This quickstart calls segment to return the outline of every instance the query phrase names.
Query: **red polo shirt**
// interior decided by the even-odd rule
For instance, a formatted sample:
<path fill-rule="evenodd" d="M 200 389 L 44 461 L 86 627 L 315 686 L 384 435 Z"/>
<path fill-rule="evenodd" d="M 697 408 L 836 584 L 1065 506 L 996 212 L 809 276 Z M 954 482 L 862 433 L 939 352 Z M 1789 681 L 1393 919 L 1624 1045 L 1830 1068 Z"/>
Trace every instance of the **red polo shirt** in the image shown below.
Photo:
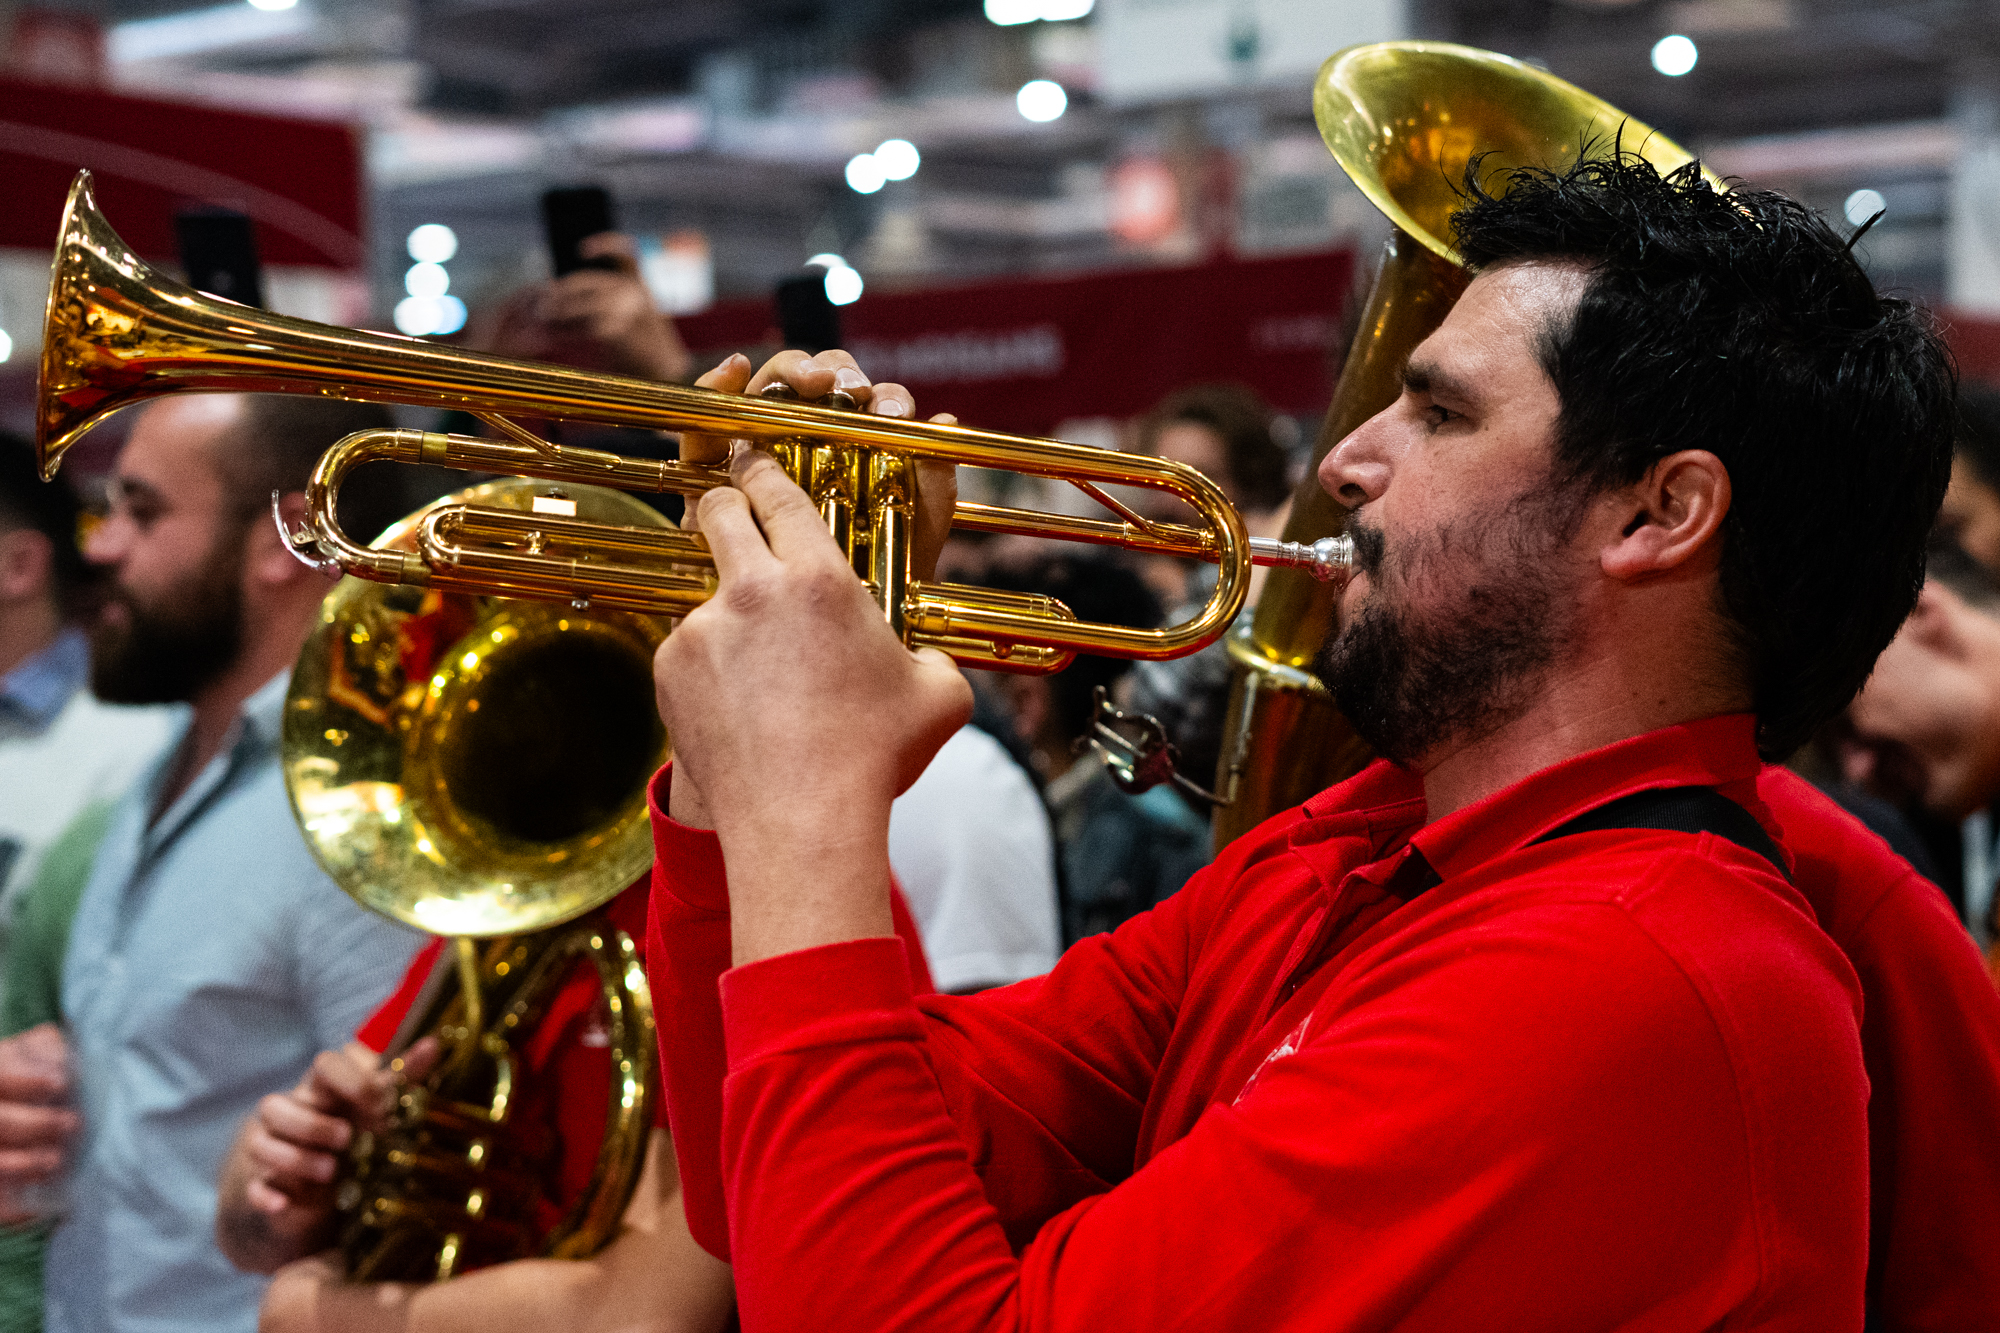
<path fill-rule="evenodd" d="M 745 1329 L 1497 1329 L 1859 1329 L 1866 1247 L 1866 1102 L 1855 975 L 1800 898 L 1759 856 L 1710 835 L 1605 830 L 1529 846 L 1538 835 L 1609 799 L 1650 786 L 1714 785 L 1764 820 L 1750 718 L 1734 715 L 1661 730 L 1564 762 L 1427 827 L 1420 783 L 1383 763 L 1254 830 L 1159 909 L 1072 949 L 1050 975 L 982 996 L 913 998 L 900 941 L 867 939 L 789 954 L 728 972 L 727 893 L 716 841 L 664 817 L 666 774 L 656 781 L 652 966 L 658 1001 L 684 1021 L 663 1033 L 669 1100 L 695 1236 L 733 1259 Z"/>
<path fill-rule="evenodd" d="M 1866 996 L 1860 1039 L 1869 1080 L 1871 1239 L 1867 1294 L 1879 1333 L 1959 1333 L 2000 1329 L 2000 998 L 1971 939 L 1940 891 L 1832 801 L 1792 772 L 1767 767 L 1757 789 L 1779 822 L 1795 862 L 1795 877 L 1825 930 L 1851 960 Z"/>

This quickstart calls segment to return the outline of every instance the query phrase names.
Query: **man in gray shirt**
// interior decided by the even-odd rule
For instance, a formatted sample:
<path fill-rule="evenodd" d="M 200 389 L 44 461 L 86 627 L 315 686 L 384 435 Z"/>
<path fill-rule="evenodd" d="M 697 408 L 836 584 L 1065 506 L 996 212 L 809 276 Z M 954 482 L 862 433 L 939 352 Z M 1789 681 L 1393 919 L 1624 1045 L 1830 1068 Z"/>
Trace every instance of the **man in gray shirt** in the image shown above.
<path fill-rule="evenodd" d="M 111 576 L 111 591 L 93 627 L 93 687 L 105 700 L 191 704 L 183 731 L 116 809 L 74 919 L 62 977 L 63 1028 L 46 1025 L 0 1043 L 0 1220 L 22 1213 L 16 1190 L 58 1180 L 61 1217 L 46 1254 L 46 1324 L 53 1333 L 253 1331 L 264 1281 L 235 1271 L 213 1245 L 216 1172 L 237 1125 L 261 1097 L 292 1087 L 320 1049 L 340 1045 L 395 986 L 418 938 L 357 906 L 321 871 L 292 819 L 278 751 L 288 674 L 330 585 L 285 552 L 269 517 L 269 495 L 279 490 L 289 520 L 298 521 L 304 484 L 316 454 L 348 431 L 385 423 L 380 409 L 305 399 L 178 395 L 140 412 L 111 484 L 111 511 L 86 550 Z M 394 515 L 342 514 L 358 533 Z"/>

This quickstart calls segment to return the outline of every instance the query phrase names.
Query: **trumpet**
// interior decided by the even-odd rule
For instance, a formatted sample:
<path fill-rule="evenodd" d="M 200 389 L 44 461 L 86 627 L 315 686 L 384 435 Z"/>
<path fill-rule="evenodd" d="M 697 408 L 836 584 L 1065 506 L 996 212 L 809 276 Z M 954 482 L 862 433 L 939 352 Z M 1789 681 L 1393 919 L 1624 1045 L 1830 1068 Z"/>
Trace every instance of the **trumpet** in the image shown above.
<path fill-rule="evenodd" d="M 1028 672 L 1058 671 L 1079 652 L 1146 660 L 1197 652 L 1224 634 L 1243 606 L 1253 563 L 1298 569 L 1324 580 L 1344 579 L 1354 554 L 1345 536 L 1308 543 L 1251 538 L 1221 490 L 1195 469 L 1171 461 L 963 427 L 871 416 L 841 394 L 816 404 L 608 376 L 280 316 L 198 293 L 151 269 L 122 242 L 95 206 L 88 172 L 77 175 L 62 220 L 42 350 L 36 445 L 43 476 L 52 478 L 66 449 L 108 413 L 174 391 L 299 393 L 463 411 L 486 423 L 498 439 L 404 429 L 358 432 L 321 457 L 307 490 L 305 522 L 279 528 L 295 555 L 319 567 L 378 582 L 666 615 L 685 615 L 714 592 L 713 562 L 699 534 L 593 523 L 576 518 L 564 484 L 693 496 L 729 483 L 723 467 L 624 456 L 544 441 L 512 419 L 517 414 L 745 439 L 769 449 L 811 497 L 890 624 L 910 647 L 938 647 L 965 665 Z M 1216 563 L 1219 577 L 1208 599 L 1190 619 L 1158 629 L 1080 621 L 1056 599 L 914 578 L 912 552 L 918 460 L 1008 470 L 1070 483 L 1103 506 L 1109 519 L 972 503 L 956 505 L 953 528 L 1106 545 Z M 426 516 L 413 551 L 370 548 L 342 532 L 333 516 L 341 479 L 353 467 L 374 459 L 426 464 L 554 482 L 526 514 L 474 504 L 445 505 Z M 1137 512 L 1105 488 L 1136 487 L 1170 494 L 1194 509 L 1198 524 L 1156 521 Z"/>

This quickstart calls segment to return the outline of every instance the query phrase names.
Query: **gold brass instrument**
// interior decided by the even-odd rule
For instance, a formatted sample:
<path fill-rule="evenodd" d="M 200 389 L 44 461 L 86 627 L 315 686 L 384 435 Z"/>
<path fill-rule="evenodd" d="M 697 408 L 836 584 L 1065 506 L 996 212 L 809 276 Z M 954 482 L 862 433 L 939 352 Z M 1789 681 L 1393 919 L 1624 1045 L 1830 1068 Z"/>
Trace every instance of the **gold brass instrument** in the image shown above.
<path fill-rule="evenodd" d="M 1400 369 L 1411 351 L 1441 323 L 1469 279 L 1448 239 L 1466 165 L 1482 152 L 1492 173 L 1530 164 L 1561 170 L 1586 151 L 1602 151 L 1615 141 L 1665 172 L 1688 163 L 1693 155 L 1587 92 L 1543 71 L 1495 53 L 1439 42 L 1397 41 L 1348 48 L 1327 60 L 1317 77 L 1313 106 L 1322 137 L 1342 168 L 1395 225 L 1313 454 L 1315 468 L 1333 446 L 1398 396 Z M 1267 580 L 1250 626 L 1227 640 L 1234 676 L 1216 785 L 1226 800 L 1214 815 L 1216 847 L 1365 766 L 1370 754 L 1339 714 L 1312 669 L 1315 655 L 1334 628 L 1339 590 L 1280 567 Z M 1308 475 L 1295 493 L 1284 537 L 1303 544 L 1343 530 L 1346 512 Z M 1727 187 L 1710 173 L 1712 188 Z"/>
<path fill-rule="evenodd" d="M 306 841 L 330 876 L 367 908 L 450 939 L 455 967 L 441 969 L 405 1023 L 405 1035 L 437 1034 L 444 1054 L 428 1077 L 403 1089 L 386 1130 L 357 1136 L 336 1191 L 341 1245 L 355 1280 L 431 1280 L 516 1257 L 589 1255 L 615 1233 L 644 1161 L 658 1058 L 649 995 L 634 944 L 599 908 L 644 874 L 653 857 L 644 786 L 670 750 L 654 704 L 651 659 L 668 626 L 658 618 L 343 579 L 328 596 L 292 675 L 281 746 L 288 793 Z M 610 1085 L 605 1132 L 588 1189 L 563 1213 L 544 1197 L 541 1163 L 523 1147 L 513 1114 L 523 1093 L 520 1054 L 574 966 L 585 960 L 596 970 L 604 1012 Z M 663 517 L 630 496 L 593 487 L 573 487 L 567 504 L 585 520 L 639 530 L 666 526 Z M 529 513 L 544 487 L 515 479 L 485 484 L 443 501 L 503 513 Z M 389 529 L 381 547 L 408 551 L 434 506 Z"/>
<path fill-rule="evenodd" d="M 1350 552 L 1338 539 L 1315 546 L 1250 539 L 1221 490 L 1192 468 L 1166 460 L 771 398 L 757 398 L 516 361 L 408 338 L 315 324 L 204 296 L 151 270 L 125 246 L 95 207 L 87 171 L 73 185 L 60 232 L 43 346 L 36 446 L 45 477 L 79 436 L 116 408 L 172 391 L 299 393 L 469 411 L 502 435 L 499 441 L 413 430 L 361 431 L 324 455 L 309 490 L 306 528 L 285 535 L 301 557 L 372 581 L 682 615 L 713 591 L 706 546 L 696 534 L 591 524 L 565 512 L 558 494 L 529 516 L 476 504 L 449 505 L 428 515 L 412 551 L 371 550 L 340 532 L 333 511 L 341 476 L 361 462 L 386 459 L 635 491 L 697 494 L 728 482 L 722 468 L 632 458 L 551 444 L 515 424 L 512 414 L 706 434 L 767 444 L 815 500 L 890 622 L 910 645 L 939 647 L 966 664 L 1022 671 L 1059 670 L 1076 651 L 1142 659 L 1183 655 L 1216 640 L 1242 607 L 1252 562 L 1304 568 L 1328 579 L 1344 575 Z M 1079 622 L 1054 599 L 914 580 L 909 567 L 919 459 L 1015 471 L 1070 482 L 1103 504 L 1113 519 L 1077 518 L 999 506 L 959 504 L 956 528 L 1122 546 L 1218 563 L 1220 574 L 1209 600 L 1192 619 L 1158 630 Z M 1149 521 L 1103 489 L 1112 485 L 1166 491 L 1195 509 L 1201 526 Z"/>

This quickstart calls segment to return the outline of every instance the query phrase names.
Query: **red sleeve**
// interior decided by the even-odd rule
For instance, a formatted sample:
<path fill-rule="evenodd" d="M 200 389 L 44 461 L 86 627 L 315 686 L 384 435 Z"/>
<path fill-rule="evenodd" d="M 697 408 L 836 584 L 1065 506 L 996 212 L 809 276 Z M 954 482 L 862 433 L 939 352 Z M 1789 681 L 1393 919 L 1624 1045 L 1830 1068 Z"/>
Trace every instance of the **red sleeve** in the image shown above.
<path fill-rule="evenodd" d="M 1850 1000 L 1829 973 L 1806 964 L 1777 976 L 1765 995 L 1790 1056 L 1784 1107 L 1824 1095 L 1852 1119 L 1852 1134 L 1791 1135 L 1779 1161 L 1751 1161 L 1733 1058 L 1685 973 L 1621 917 L 1595 906 L 1518 913 L 1469 950 L 1458 934 L 1421 943 L 1373 973 L 1232 1104 L 1214 1104 L 1192 1131 L 1113 1188 L 1057 1215 L 1017 1254 L 985 1194 L 926 1053 L 925 1024 L 889 941 L 854 941 L 771 958 L 730 972 L 720 982 L 729 1058 L 723 1143 L 737 1288 L 744 1329 L 925 1330 L 1376 1329 L 1714 1327 L 1731 1319 L 1801 1333 L 1860 1303 L 1863 1084 Z M 1741 1244 L 1747 1206 L 1774 1169 L 1810 1197 L 1798 1215 L 1838 1222 Z M 1803 1320 L 1763 1308 L 1761 1262 L 1821 1294 Z"/>
<path fill-rule="evenodd" d="M 719 844 L 712 833 L 683 826 L 666 815 L 672 764 L 657 773 L 649 792 L 656 851 L 645 950 L 660 1041 L 665 1114 L 672 1131 L 690 1229 L 697 1242 L 720 1258 L 729 1259 L 727 1220 L 718 1165 L 721 1115 L 721 1084 L 725 1062 L 716 978 L 731 965 L 727 886 Z M 903 965 L 914 992 L 927 993 L 933 986 L 919 936 L 903 894 L 892 884 L 891 906 Z"/>
<path fill-rule="evenodd" d="M 399 986 L 356 1032 L 355 1039 L 379 1055 L 387 1049 L 432 972 L 445 942 L 440 938 L 432 938 L 418 948 Z"/>
<path fill-rule="evenodd" d="M 1205 914 L 1228 907 L 1204 887 L 1225 888 L 1247 860 L 1285 846 L 1289 823 L 1274 819 L 1254 837 L 1241 838 L 1178 894 L 1109 935 L 1094 937 L 1069 950 L 1050 974 L 974 996 L 921 996 L 927 1051 L 936 1083 L 1007 1236 L 1022 1245 L 1048 1218 L 1130 1173 L 1148 1091 L 1170 1038 Z M 729 1258 L 728 1219 L 718 1170 L 725 1061 L 717 980 L 731 965 L 727 888 L 720 847 L 713 834 L 678 825 L 665 814 L 670 768 L 656 777 L 652 793 L 656 852 L 650 966 L 659 1011 L 667 1095 L 692 1234 L 710 1252 Z M 922 955 L 898 894 L 898 926 L 909 958 Z"/>

